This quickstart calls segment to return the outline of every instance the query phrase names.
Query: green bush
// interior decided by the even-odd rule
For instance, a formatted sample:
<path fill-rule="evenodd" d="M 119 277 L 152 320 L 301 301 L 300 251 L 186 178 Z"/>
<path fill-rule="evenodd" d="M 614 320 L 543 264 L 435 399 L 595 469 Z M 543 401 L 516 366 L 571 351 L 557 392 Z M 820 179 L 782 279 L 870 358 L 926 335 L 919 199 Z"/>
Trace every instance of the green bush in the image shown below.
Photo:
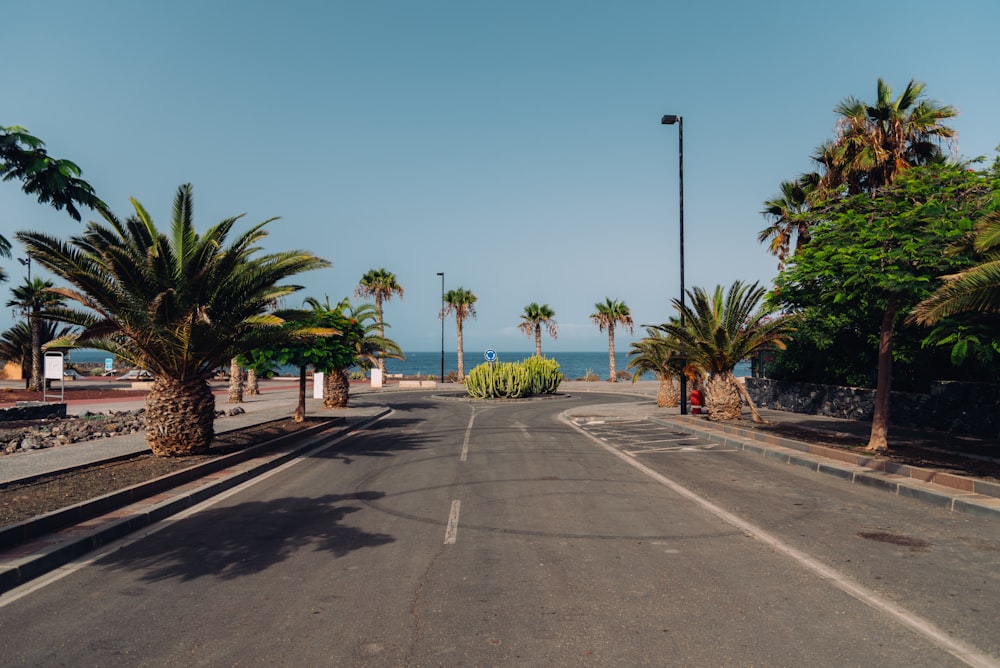
<path fill-rule="evenodd" d="M 521 362 L 504 363 L 506 362 L 483 363 L 472 369 L 466 378 L 466 391 L 472 398 L 517 398 L 556 393 L 563 377 L 559 370 L 559 364 L 553 360 L 545 358 L 530 358 Z"/>

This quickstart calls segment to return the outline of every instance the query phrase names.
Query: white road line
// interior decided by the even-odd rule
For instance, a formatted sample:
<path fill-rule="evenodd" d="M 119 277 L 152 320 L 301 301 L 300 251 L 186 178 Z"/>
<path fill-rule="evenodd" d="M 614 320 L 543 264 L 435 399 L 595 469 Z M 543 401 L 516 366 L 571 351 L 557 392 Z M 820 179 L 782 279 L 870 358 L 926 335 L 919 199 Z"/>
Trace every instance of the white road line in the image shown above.
<path fill-rule="evenodd" d="M 460 509 L 460 500 L 452 500 L 451 507 L 445 533 L 444 544 L 455 544 L 457 539 L 457 532 Z"/>
<path fill-rule="evenodd" d="M 605 443 L 568 420 L 569 424 L 588 436 L 606 450 L 639 471 L 708 511 L 723 521 L 767 544 L 851 596 L 909 628 L 943 650 L 968 665 L 980 668 L 999 668 L 1000 663 L 997 659 L 952 636 L 929 621 L 884 598 L 846 575 L 826 565 L 749 522 L 725 510 L 673 480 L 661 474 L 632 457 Z"/>
<path fill-rule="evenodd" d="M 476 413 L 475 408 L 473 408 L 464 436 L 460 457 L 460 461 L 463 462 L 467 461 L 471 435 Z"/>

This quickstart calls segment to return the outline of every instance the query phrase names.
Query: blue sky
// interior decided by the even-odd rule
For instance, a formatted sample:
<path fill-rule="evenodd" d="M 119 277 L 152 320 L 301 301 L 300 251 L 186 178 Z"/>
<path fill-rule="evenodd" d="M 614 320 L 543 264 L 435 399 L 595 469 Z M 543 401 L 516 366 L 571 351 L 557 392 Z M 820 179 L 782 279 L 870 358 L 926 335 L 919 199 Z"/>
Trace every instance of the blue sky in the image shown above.
<path fill-rule="evenodd" d="M 155 3 L 52 0 L 44 3 L 4 2 L 4 89 L 0 125 L 22 125 L 46 142 L 51 155 L 72 159 L 116 214 L 126 216 L 133 196 L 165 227 L 176 188 L 187 181 L 195 186 L 195 220 L 200 229 L 242 212 L 247 225 L 275 216 L 267 249 L 308 248 L 334 265 L 300 277 L 306 289 L 289 299 L 348 297 L 365 271 L 382 266 L 395 273 L 406 294 L 385 305 L 390 334 L 409 352 L 440 348 L 440 270 L 449 289 L 464 287 L 478 295 L 477 318 L 465 324 L 465 350 L 531 351 L 534 343 L 515 328 L 529 302 L 548 303 L 556 312 L 559 340 L 543 339 L 543 351 L 606 351 L 607 339 L 588 317 L 607 296 L 628 303 L 637 326 L 665 321 L 679 292 L 677 127 L 660 125 L 663 113 L 684 116 L 686 285 L 711 287 L 737 280 L 771 282 L 777 263 L 756 240 L 763 201 L 778 193 L 779 183 L 809 169 L 809 153 L 833 133 L 835 104 L 850 95 L 871 101 L 879 76 L 900 91 L 912 77 L 928 83 L 928 97 L 958 107 L 959 154 L 993 157 L 1000 140 L 1000 100 L 995 45 L 1000 6 L 995 0 L 801 2 L 479 1 L 255 2 L 175 0 Z M 25 195 L 15 183 L 0 183 L 0 234 L 37 228 L 66 238 L 81 225 Z M 2 259 L 10 278 L 2 293 L 23 278 L 22 265 Z M 455 325 L 446 322 L 446 348 L 454 350 Z M 630 337 L 618 332 L 618 350 L 626 351 Z M 0 327 L 10 326 L 10 310 L 0 313 Z"/>

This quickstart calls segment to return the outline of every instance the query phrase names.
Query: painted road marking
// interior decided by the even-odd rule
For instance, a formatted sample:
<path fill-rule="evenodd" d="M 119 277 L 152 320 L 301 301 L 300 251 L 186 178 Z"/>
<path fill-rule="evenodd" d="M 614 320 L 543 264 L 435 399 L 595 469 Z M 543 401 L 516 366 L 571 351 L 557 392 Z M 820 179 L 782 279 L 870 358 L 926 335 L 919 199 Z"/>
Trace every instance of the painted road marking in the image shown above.
<path fill-rule="evenodd" d="M 454 500 L 452 501 L 445 533 L 444 544 L 455 544 L 457 539 L 457 532 L 460 510 L 460 500 Z"/>

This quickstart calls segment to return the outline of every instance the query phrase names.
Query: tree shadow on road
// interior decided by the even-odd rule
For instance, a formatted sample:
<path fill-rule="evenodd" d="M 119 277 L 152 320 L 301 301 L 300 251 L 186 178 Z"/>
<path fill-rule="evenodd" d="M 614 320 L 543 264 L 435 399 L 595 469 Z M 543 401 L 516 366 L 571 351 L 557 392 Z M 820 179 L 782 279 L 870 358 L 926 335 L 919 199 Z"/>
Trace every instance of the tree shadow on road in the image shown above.
<path fill-rule="evenodd" d="M 297 550 L 308 549 L 327 552 L 339 557 L 356 550 L 389 544 L 396 539 L 386 534 L 370 533 L 343 524 L 343 519 L 362 508 L 356 502 L 369 502 L 385 496 L 380 492 L 360 492 L 353 494 L 331 494 L 316 498 L 290 497 L 211 508 L 178 521 L 169 527 L 99 560 L 98 566 L 115 570 L 143 571 L 141 579 L 148 582 L 156 582 L 175 578 L 186 581 L 208 576 L 229 580 L 261 572 L 293 555 Z"/>

